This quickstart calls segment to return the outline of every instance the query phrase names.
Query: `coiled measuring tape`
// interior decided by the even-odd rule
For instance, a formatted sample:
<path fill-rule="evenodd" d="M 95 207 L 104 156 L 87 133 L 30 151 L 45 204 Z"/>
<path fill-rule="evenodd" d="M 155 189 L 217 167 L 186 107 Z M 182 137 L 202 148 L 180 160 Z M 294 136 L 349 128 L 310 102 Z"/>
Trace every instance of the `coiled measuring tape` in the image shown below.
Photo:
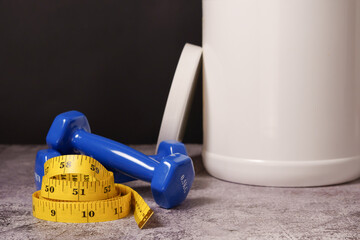
<path fill-rule="evenodd" d="M 153 213 L 153 212 L 138 193 L 129 187 L 119 184 L 114 184 L 114 175 L 97 161 L 89 156 L 81 155 L 63 155 L 48 160 L 44 165 L 45 172 L 43 177 L 41 190 L 34 192 L 32 196 L 33 202 L 33 215 L 37 218 L 50 221 L 74 223 L 97 222 L 109 221 L 119 219 L 127 216 L 132 208 L 134 209 L 134 217 L 140 229 L 144 226 Z"/>

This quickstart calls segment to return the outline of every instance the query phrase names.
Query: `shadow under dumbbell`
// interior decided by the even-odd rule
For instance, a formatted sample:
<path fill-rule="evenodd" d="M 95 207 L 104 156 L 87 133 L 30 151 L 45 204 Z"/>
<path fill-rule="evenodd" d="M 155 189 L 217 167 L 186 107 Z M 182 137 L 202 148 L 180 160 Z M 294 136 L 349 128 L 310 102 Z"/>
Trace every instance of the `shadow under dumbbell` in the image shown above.
<path fill-rule="evenodd" d="M 182 210 L 180 211 L 195 209 L 201 207 L 205 205 L 211 204 L 216 202 L 216 199 L 208 197 L 198 197 L 194 198 L 189 198 L 185 200 L 182 204 L 172 209 L 177 210 Z"/>
<path fill-rule="evenodd" d="M 153 199 L 153 198 L 150 185 L 149 183 L 139 180 L 136 180 L 136 181 L 125 183 L 124 183 L 125 185 L 130 187 L 134 190 L 146 201 L 151 199 L 152 201 Z"/>

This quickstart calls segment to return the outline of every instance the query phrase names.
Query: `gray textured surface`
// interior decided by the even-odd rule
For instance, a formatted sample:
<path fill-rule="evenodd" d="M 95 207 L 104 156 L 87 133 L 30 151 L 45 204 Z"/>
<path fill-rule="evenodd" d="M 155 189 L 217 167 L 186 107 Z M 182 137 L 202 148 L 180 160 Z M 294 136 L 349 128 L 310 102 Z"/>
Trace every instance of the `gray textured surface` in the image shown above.
<path fill-rule="evenodd" d="M 127 184 L 140 193 L 155 213 L 145 229 L 139 230 L 131 214 L 126 218 L 110 222 L 96 223 L 76 224 L 49 222 L 33 218 L 31 211 L 31 195 L 34 190 L 33 168 L 36 151 L 45 146 L 38 146 L 0 145 L 0 239 L 139 239 L 360 239 L 360 180 L 341 185 L 315 188 L 277 188 L 248 186 L 221 181 L 209 176 L 202 167 L 200 154 L 201 146 L 197 145 L 188 145 L 188 151 L 193 158 L 197 174 L 196 179 L 187 199 L 181 206 L 170 210 L 160 209 L 153 201 L 148 183 L 138 181 Z M 145 153 L 152 153 L 154 146 L 136 146 Z"/>

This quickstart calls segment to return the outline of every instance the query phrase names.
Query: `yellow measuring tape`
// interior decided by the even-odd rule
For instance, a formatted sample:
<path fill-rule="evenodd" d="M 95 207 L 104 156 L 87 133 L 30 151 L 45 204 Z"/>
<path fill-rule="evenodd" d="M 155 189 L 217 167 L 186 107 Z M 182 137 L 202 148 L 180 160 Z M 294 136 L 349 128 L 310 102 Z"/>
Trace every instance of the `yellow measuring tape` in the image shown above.
<path fill-rule="evenodd" d="M 153 212 L 138 193 L 129 187 L 119 184 L 115 184 L 113 173 L 109 171 L 97 161 L 90 157 L 83 155 L 63 155 L 49 160 L 44 164 L 45 174 L 42 180 L 42 185 L 41 190 L 35 192 L 32 197 L 33 201 L 33 215 L 37 218 L 50 221 L 75 223 L 96 222 L 109 221 L 119 219 L 128 215 L 132 208 L 134 209 L 134 216 L 139 228 L 143 227 L 151 216 Z"/>

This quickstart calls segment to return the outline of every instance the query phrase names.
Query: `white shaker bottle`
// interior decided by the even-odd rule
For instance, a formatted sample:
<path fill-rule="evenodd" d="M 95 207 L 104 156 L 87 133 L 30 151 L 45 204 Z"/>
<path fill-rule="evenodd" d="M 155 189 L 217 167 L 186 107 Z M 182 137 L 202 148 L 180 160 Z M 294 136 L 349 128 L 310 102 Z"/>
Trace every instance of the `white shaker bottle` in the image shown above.
<path fill-rule="evenodd" d="M 360 177 L 360 0 L 203 0 L 204 126 L 204 138 L 203 159 L 205 167 L 210 174 L 218 178 L 239 183 L 269 186 L 316 186 L 334 184 L 350 181 Z"/>

